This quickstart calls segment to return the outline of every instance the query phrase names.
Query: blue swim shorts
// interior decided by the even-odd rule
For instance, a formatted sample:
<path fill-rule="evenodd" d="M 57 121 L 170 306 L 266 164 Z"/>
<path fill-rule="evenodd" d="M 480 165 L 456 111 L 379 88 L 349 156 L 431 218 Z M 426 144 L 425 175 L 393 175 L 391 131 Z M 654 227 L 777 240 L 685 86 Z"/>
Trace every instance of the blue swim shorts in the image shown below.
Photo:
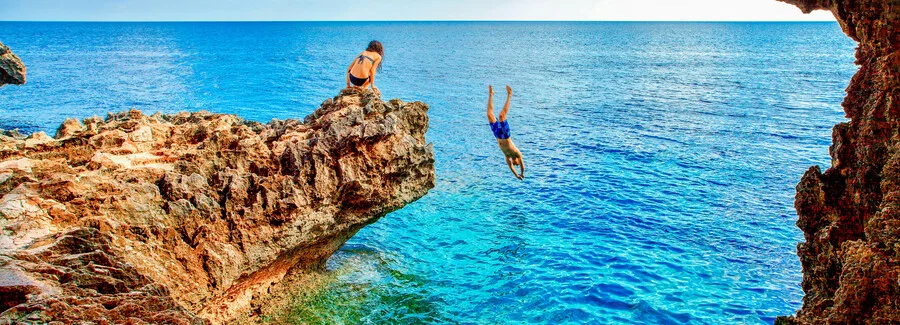
<path fill-rule="evenodd" d="M 502 121 L 500 122 L 490 123 L 491 129 L 494 135 L 498 139 L 510 139 L 510 129 L 508 121 Z"/>

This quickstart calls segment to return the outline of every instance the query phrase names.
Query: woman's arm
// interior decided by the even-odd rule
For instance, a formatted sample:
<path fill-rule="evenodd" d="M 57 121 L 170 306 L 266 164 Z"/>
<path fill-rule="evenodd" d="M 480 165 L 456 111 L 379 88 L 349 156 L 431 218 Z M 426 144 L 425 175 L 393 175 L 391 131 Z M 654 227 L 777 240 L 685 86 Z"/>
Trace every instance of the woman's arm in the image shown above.
<path fill-rule="evenodd" d="M 377 68 L 381 61 L 380 57 L 377 61 L 373 62 L 373 64 L 370 71 L 370 75 L 369 82 L 371 85 L 372 89 L 376 91 L 378 90 L 376 86 L 374 85 L 375 77 L 377 72 Z"/>
<path fill-rule="evenodd" d="M 350 67 L 348 68 L 346 74 L 345 72 L 346 86 L 348 89 L 351 85 L 349 77 L 350 73 L 350 72 L 353 68 L 356 65 L 357 61 L 355 58 L 351 63 Z"/>

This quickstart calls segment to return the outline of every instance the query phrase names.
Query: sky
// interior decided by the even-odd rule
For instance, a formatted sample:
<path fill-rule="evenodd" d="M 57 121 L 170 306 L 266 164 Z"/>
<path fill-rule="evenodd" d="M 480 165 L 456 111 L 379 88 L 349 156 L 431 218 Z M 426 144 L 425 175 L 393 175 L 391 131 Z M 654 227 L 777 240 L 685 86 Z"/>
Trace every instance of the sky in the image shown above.
<path fill-rule="evenodd" d="M 576 20 L 599 21 L 835 21 L 830 12 L 815 12 L 806 16 L 793 6 L 773 0 L 471 0 L 318 0 L 124 0 L 0 0 L 0 20 L 31 21 L 304 21 L 315 20 L 334 21 L 441 20 Z"/>

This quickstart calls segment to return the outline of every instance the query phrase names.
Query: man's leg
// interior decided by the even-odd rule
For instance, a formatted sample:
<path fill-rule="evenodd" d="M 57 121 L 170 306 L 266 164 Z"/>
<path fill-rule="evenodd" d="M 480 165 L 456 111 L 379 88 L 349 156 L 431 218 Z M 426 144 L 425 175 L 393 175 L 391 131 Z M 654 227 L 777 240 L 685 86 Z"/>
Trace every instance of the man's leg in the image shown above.
<path fill-rule="evenodd" d="M 512 93 L 512 89 L 507 85 L 507 91 L 508 95 L 504 106 L 499 116 L 499 121 L 501 122 L 506 121 L 507 118 L 506 118 L 510 105 Z"/>
<path fill-rule="evenodd" d="M 487 117 L 490 123 L 496 123 L 497 121 L 494 115 L 493 110 L 493 97 L 494 93 L 492 88 L 493 87 L 489 85 L 489 98 L 487 106 Z"/>

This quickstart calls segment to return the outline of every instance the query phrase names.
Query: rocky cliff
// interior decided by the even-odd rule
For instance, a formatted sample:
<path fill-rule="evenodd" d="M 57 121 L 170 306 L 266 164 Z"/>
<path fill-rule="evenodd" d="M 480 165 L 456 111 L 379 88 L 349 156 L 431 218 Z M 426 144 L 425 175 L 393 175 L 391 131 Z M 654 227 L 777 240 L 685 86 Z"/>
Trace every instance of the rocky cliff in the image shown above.
<path fill-rule="evenodd" d="M 39 132 L 25 138 L 0 135 L 0 323 L 29 323 L 74 324 L 80 322 L 146 324 L 221 324 L 249 314 L 280 282 L 298 271 L 322 269 L 325 260 L 363 227 L 425 195 L 434 185 L 433 150 L 423 137 L 428 127 L 427 106 L 421 102 L 383 101 L 369 91 L 345 90 L 302 121 L 273 121 L 266 125 L 242 120 L 236 116 L 204 113 L 147 116 L 135 110 L 99 118 L 66 121 L 53 137 Z"/>
<path fill-rule="evenodd" d="M 0 87 L 6 84 L 13 84 L 20 85 L 26 83 L 26 67 L 16 55 L 10 51 L 11 50 L 0 41 Z"/>
<path fill-rule="evenodd" d="M 900 132 L 900 15 L 900 0 L 781 0 L 796 5 L 806 12 L 814 10 L 829 10 L 836 16 L 846 34 L 859 43 L 855 60 L 860 68 L 847 89 L 847 96 L 842 105 L 850 121 L 836 125 L 833 130 L 833 143 L 830 149 L 833 166 L 823 173 L 818 167 L 810 168 L 803 176 L 797 188 L 795 207 L 799 217 L 797 225 L 804 232 L 805 242 L 798 245 L 798 252 L 803 268 L 802 286 L 805 293 L 802 309 L 795 316 L 778 318 L 778 324 L 900 324 Z"/>

